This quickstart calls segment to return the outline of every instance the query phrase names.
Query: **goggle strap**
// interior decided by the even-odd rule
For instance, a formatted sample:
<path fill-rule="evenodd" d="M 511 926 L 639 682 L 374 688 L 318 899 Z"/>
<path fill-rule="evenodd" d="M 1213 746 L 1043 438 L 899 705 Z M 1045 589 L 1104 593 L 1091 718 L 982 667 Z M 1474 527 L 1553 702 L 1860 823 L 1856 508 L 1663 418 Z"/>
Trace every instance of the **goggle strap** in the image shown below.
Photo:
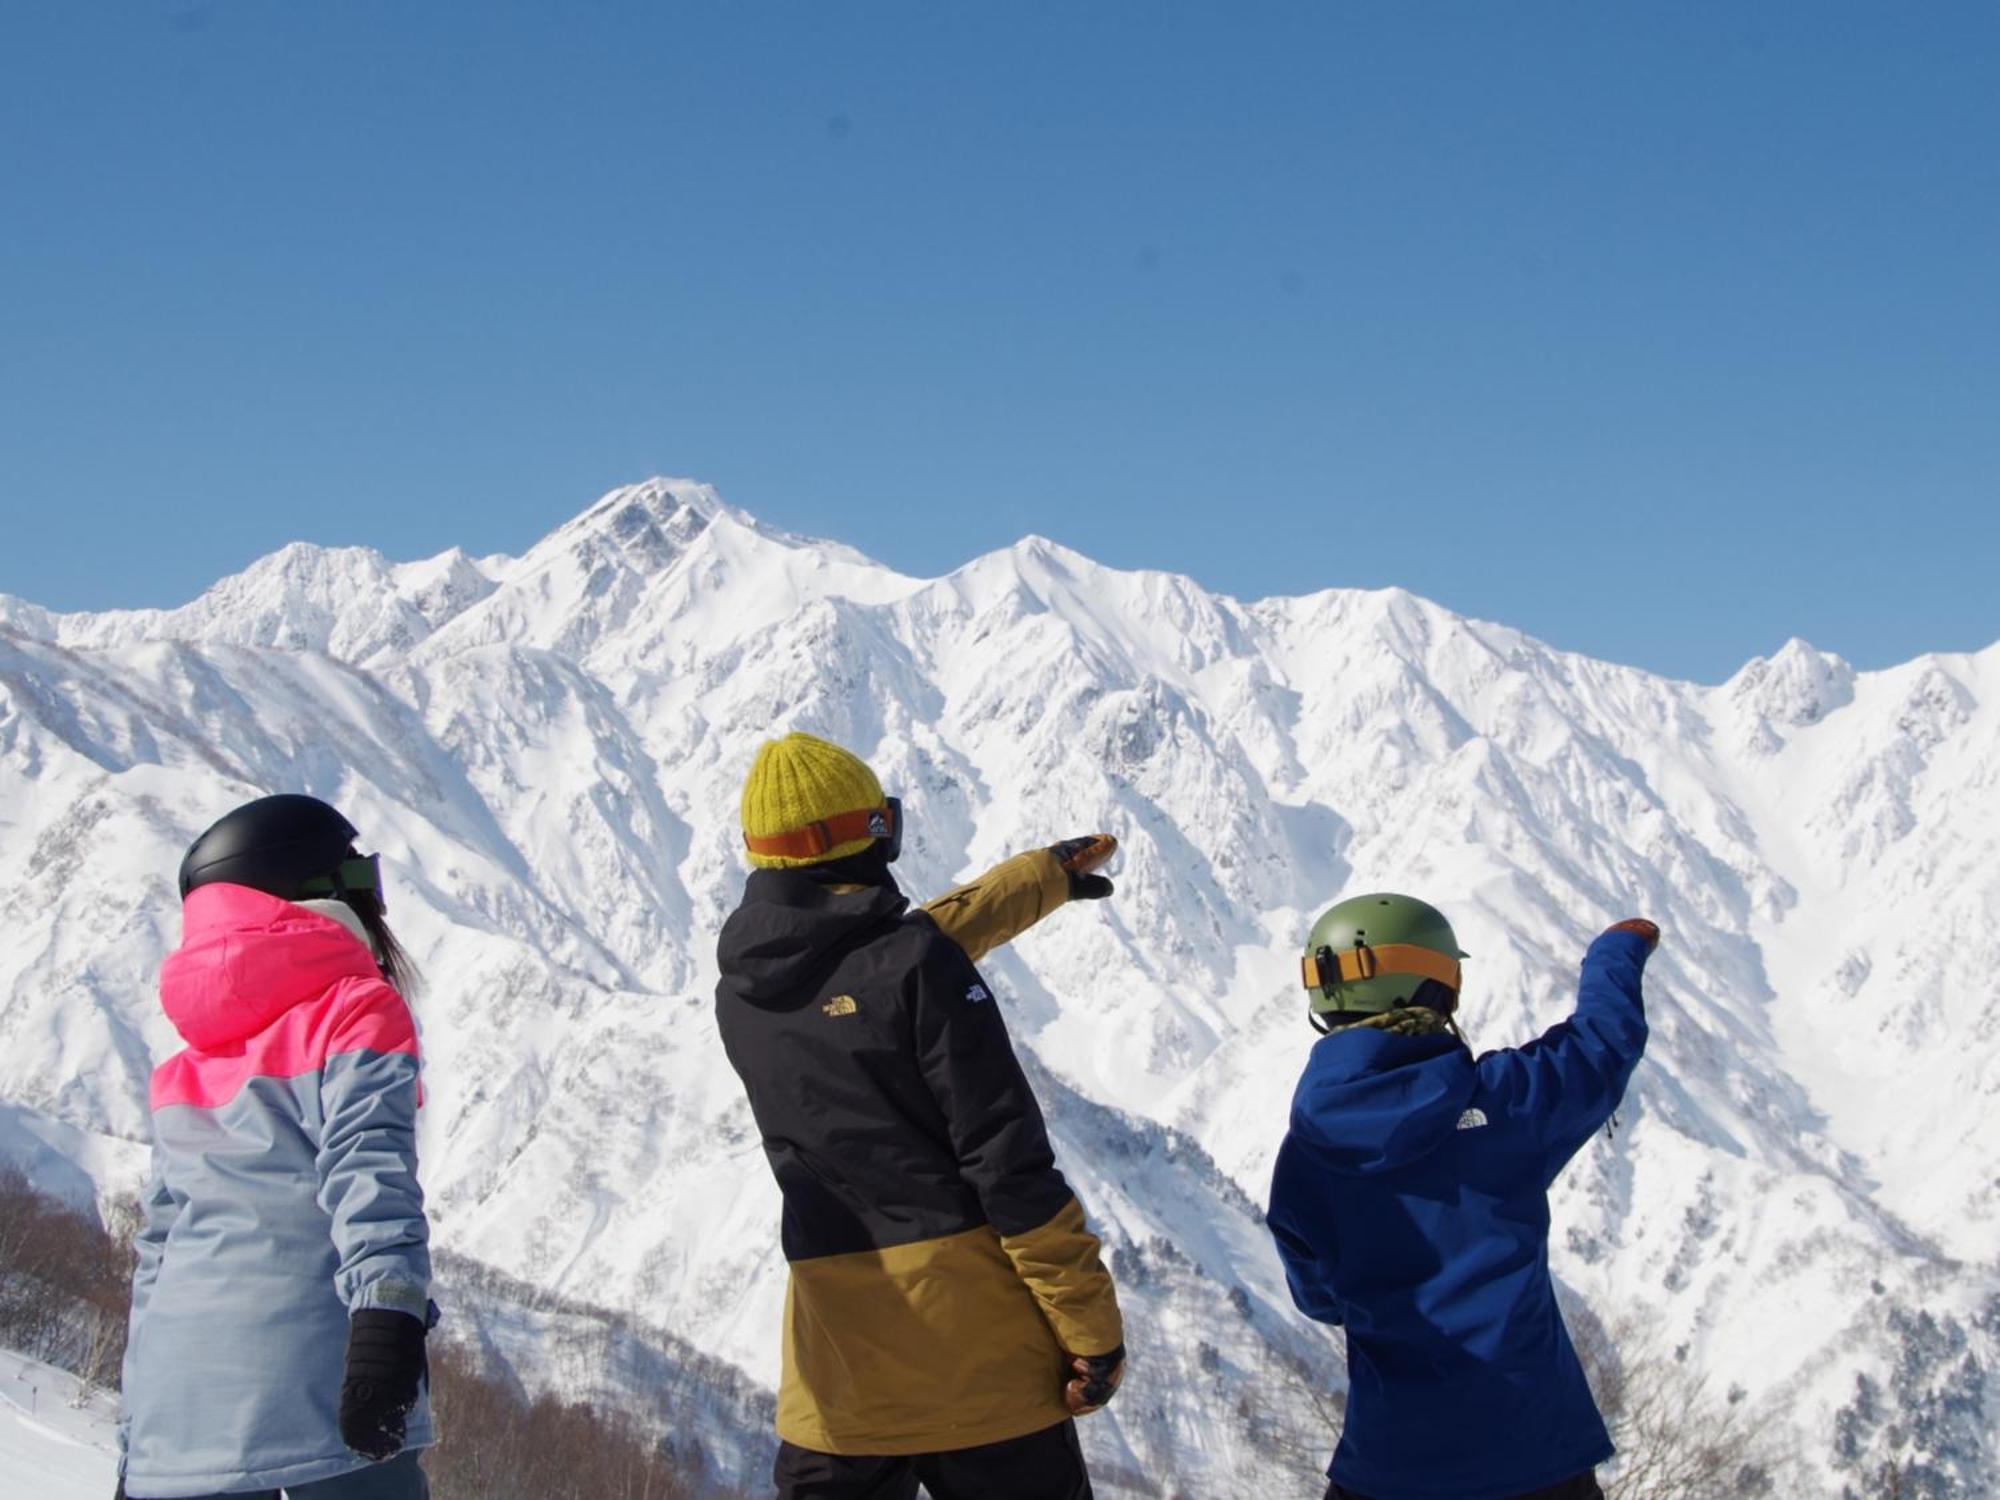
<path fill-rule="evenodd" d="M 1436 981 L 1456 992 L 1462 986 L 1460 961 L 1416 944 L 1387 944 L 1376 946 L 1363 944 L 1351 949 L 1332 950 L 1326 947 L 1302 959 L 1302 980 L 1306 989 L 1323 991 L 1331 985 L 1356 982 L 1386 974 L 1409 974 Z"/>
<path fill-rule="evenodd" d="M 841 844 L 867 839 L 890 838 L 896 830 L 896 813 L 887 803 L 881 806 L 846 812 L 793 829 L 770 835 L 755 835 L 745 832 L 743 841 L 750 852 L 761 856 L 797 859 L 816 859 Z"/>

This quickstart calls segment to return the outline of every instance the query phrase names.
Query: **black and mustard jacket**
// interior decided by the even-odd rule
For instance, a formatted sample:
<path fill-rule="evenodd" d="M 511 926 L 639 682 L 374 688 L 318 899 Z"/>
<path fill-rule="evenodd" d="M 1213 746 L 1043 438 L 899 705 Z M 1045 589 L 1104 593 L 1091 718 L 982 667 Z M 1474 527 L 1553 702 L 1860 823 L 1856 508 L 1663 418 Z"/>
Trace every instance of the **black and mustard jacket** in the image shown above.
<path fill-rule="evenodd" d="M 1081 1208 L 1056 1166 L 1042 1116 L 975 959 L 1018 934 L 1067 899 L 1067 879 L 1055 857 L 1042 851 L 1012 860 L 914 913 L 893 884 L 835 885 L 826 869 L 756 871 L 719 941 L 718 1023 L 729 1058 L 743 1080 L 783 1197 L 783 1248 L 791 1265 L 777 1430 L 786 1441 L 821 1452 L 887 1455 L 945 1451 L 1018 1437 L 1065 1420 L 1063 1354 L 1105 1354 L 1123 1343 L 1115 1292 Z"/>

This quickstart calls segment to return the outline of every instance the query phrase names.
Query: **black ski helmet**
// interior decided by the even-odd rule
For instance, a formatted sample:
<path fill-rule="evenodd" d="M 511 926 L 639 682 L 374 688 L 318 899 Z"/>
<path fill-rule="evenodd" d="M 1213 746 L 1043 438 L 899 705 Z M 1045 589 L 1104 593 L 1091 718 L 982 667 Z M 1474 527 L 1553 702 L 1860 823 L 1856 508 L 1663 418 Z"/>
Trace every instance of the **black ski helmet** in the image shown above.
<path fill-rule="evenodd" d="M 236 883 L 292 902 L 317 896 L 342 896 L 355 889 L 379 892 L 380 884 L 373 860 L 360 857 L 353 846 L 358 832 L 335 808 L 311 796 L 281 793 L 246 803 L 223 817 L 193 842 L 180 865 L 179 886 L 183 901 L 195 888 L 214 883 Z"/>

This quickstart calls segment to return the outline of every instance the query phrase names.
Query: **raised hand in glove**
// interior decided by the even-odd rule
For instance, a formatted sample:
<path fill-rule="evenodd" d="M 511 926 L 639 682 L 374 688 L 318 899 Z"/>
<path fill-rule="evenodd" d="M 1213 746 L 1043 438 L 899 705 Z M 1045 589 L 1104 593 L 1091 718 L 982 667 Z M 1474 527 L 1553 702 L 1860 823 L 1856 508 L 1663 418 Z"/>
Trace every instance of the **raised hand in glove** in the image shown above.
<path fill-rule="evenodd" d="M 1049 851 L 1057 857 L 1068 877 L 1070 899 L 1087 900 L 1103 899 L 1113 894 L 1114 886 L 1110 879 L 1094 872 L 1110 860 L 1119 846 L 1115 836 L 1101 833 L 1068 839 L 1051 846 Z"/>
<path fill-rule="evenodd" d="M 427 1329 L 424 1320 L 397 1310 L 376 1308 L 359 1310 L 352 1316 L 338 1416 L 341 1439 L 353 1452 L 377 1462 L 396 1456 L 405 1442 L 407 1417 L 417 1404 L 420 1382 L 427 1374 L 425 1347 Z"/>
<path fill-rule="evenodd" d="M 1123 1379 L 1125 1367 L 1125 1352 L 1122 1344 L 1106 1354 L 1095 1356 L 1065 1356 L 1067 1368 L 1075 1373 L 1065 1384 L 1063 1394 L 1065 1406 L 1074 1417 L 1097 1412 L 1112 1399 Z"/>
<path fill-rule="evenodd" d="M 1660 939 L 1660 930 L 1657 925 L 1649 920 L 1640 918 L 1630 918 L 1614 923 L 1607 931 L 1632 932 L 1646 939 L 1648 954 L 1657 949 Z"/>

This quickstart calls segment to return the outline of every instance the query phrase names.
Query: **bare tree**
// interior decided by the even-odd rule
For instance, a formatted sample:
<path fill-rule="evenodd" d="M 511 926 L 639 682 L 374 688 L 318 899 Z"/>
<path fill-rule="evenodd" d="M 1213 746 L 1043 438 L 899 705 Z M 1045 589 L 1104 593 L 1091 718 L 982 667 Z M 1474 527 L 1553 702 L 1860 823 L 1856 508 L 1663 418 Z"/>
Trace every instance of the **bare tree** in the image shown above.
<path fill-rule="evenodd" d="M 1280 1353 L 1277 1358 L 1282 1384 L 1295 1399 L 1288 1403 L 1266 1401 L 1254 1402 L 1247 1394 L 1239 1406 L 1239 1415 L 1258 1424 L 1258 1433 L 1285 1462 L 1307 1476 L 1322 1472 L 1339 1442 L 1344 1426 L 1346 1392 L 1326 1388 L 1311 1362 L 1299 1355 Z"/>
<path fill-rule="evenodd" d="M 36 1358 L 73 1370 L 90 1386 L 114 1384 L 125 1341 L 129 1289 L 131 1221 L 122 1204 L 113 1208 L 109 1229 L 85 1213 L 38 1193 L 17 1167 L 0 1167 L 0 1341 Z"/>
<path fill-rule="evenodd" d="M 529 1397 L 500 1374 L 482 1371 L 464 1348 L 444 1344 L 431 1356 L 432 1389 L 442 1441 L 425 1460 L 436 1500 L 686 1500 L 700 1492 L 697 1479 L 630 1415 L 548 1395 Z"/>
<path fill-rule="evenodd" d="M 1574 1343 L 1618 1452 L 1600 1479 L 1609 1500 L 1731 1500 L 1783 1492 L 1794 1461 L 1787 1436 L 1755 1413 L 1739 1391 L 1715 1398 L 1706 1377 L 1664 1346 L 1658 1333 L 1637 1314 L 1628 1314 L 1609 1327 L 1587 1316 L 1570 1319 Z"/>

